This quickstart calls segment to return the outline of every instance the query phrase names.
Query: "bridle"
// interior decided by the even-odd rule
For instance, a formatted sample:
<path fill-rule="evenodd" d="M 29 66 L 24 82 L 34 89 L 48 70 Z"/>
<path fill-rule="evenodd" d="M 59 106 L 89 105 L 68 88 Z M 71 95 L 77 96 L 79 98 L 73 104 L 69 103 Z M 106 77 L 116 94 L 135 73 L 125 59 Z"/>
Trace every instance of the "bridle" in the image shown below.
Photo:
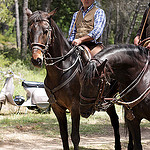
<path fill-rule="evenodd" d="M 49 25 L 47 31 L 48 31 L 47 34 L 47 39 L 45 44 L 37 43 L 31 43 L 31 46 L 32 50 L 36 49 L 40 50 L 44 55 L 48 50 L 49 45 L 52 45 L 53 44 L 53 40 L 52 35 L 53 29 L 51 28 L 49 20 L 45 19 L 41 20 L 37 20 L 34 22 L 45 21 L 49 24 L 47 25 Z"/>
<path fill-rule="evenodd" d="M 79 55 L 80 55 L 79 52 L 79 48 L 76 46 L 75 46 L 66 54 L 59 57 L 52 57 L 48 51 L 50 46 L 51 47 L 52 47 L 54 43 L 54 37 L 56 37 L 54 28 L 52 27 L 51 26 L 49 21 L 47 20 L 39 20 L 40 21 L 44 21 L 48 22 L 49 25 L 48 30 L 47 36 L 47 40 L 45 45 L 40 43 L 31 43 L 31 46 L 32 50 L 37 49 L 41 51 L 43 55 L 44 61 L 46 66 L 53 66 L 60 62 L 64 61 L 65 60 L 69 57 L 75 53 L 76 53 L 77 56 L 76 59 L 72 65 L 66 69 L 58 68 L 60 67 L 56 66 L 58 69 L 63 71 L 64 72 L 68 71 L 69 70 L 74 67 L 77 63 L 79 60 L 82 67 L 81 63 L 81 59 Z M 39 21 L 37 20 L 36 20 L 37 23 Z"/>
<path fill-rule="evenodd" d="M 94 109 L 93 114 L 94 112 L 94 111 L 107 110 L 109 106 L 113 104 L 108 104 L 108 102 L 106 106 L 105 98 L 103 96 L 106 85 L 109 85 L 110 87 L 110 84 L 106 76 L 107 76 L 106 73 L 106 66 L 103 71 L 100 73 L 102 74 L 97 76 L 99 77 L 94 77 L 94 79 L 99 81 L 98 86 L 97 96 L 95 97 L 88 97 L 82 95 L 84 94 L 82 94 L 80 89 L 80 97 L 81 98 L 80 105 L 83 106 L 94 106 Z M 92 59 L 89 61 L 94 61 L 92 60 L 99 62 L 97 63 L 102 64 L 98 61 L 100 60 L 95 59 Z M 111 68 L 110 70 L 112 71 Z"/>
<path fill-rule="evenodd" d="M 37 49 L 41 51 L 43 56 L 44 61 L 46 66 L 54 66 L 61 71 L 63 71 L 63 73 L 65 73 L 74 67 L 76 67 L 70 76 L 63 82 L 56 87 L 52 89 L 49 88 L 46 84 L 44 85 L 46 90 L 50 93 L 50 97 L 52 98 L 55 103 L 56 101 L 56 97 L 55 99 L 54 93 L 61 89 L 62 88 L 72 80 L 78 72 L 82 70 L 82 63 L 80 53 L 81 55 L 81 49 L 78 48 L 80 47 L 75 46 L 71 48 L 71 50 L 67 53 L 59 57 L 52 57 L 50 53 L 49 52 L 49 47 L 52 47 L 54 43 L 54 36 L 56 39 L 55 31 L 53 27 L 51 27 L 50 22 L 47 20 L 38 20 L 40 21 L 46 21 L 50 24 L 49 25 L 47 36 L 47 40 L 45 45 L 40 43 L 31 43 L 31 46 L 32 50 Z M 66 68 L 61 68 L 57 66 L 58 63 L 64 61 L 73 54 L 77 55 L 74 61 L 70 67 Z M 36 20 L 37 23 L 39 21 L 37 20 Z"/>
<path fill-rule="evenodd" d="M 84 104 L 85 103 L 80 103 L 80 105 L 95 105 L 95 110 L 100 111 L 102 108 L 102 110 L 106 110 L 111 106 L 114 104 L 117 104 L 125 106 L 126 109 L 127 107 L 127 110 L 132 110 L 133 106 L 134 107 L 142 101 L 150 92 L 150 84 L 148 87 L 139 97 L 134 100 L 130 102 L 126 102 L 122 101 L 122 98 L 125 96 L 135 88 L 141 80 L 145 73 L 148 67 L 149 61 L 149 59 L 147 59 L 147 60 L 144 66 L 138 76 L 119 94 L 117 94 L 112 98 L 107 98 L 103 96 L 104 90 L 107 82 L 106 71 L 106 66 L 100 77 L 102 82 L 101 85 L 101 87 L 100 85 L 97 93 L 99 94 L 95 97 L 97 98 L 88 98 L 83 96 L 81 92 L 80 93 L 80 97 L 83 101 L 87 101 L 89 102 L 93 101 L 92 103 L 88 103 Z M 129 119 L 133 120 L 134 119 L 134 115 L 132 114 L 133 116 Z M 149 58 L 149 52 L 148 54 L 148 58 Z"/>

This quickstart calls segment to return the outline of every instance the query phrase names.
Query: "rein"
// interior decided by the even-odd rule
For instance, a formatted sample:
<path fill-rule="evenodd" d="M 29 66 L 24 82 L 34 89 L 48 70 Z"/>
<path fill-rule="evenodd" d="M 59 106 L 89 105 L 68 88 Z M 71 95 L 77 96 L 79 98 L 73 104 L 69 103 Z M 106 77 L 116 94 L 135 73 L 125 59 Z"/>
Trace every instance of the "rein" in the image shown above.
<path fill-rule="evenodd" d="M 56 66 L 56 68 L 64 72 L 66 72 L 70 70 L 72 68 L 78 63 L 80 64 L 80 68 L 82 69 L 82 64 L 80 56 L 80 52 L 79 51 L 80 49 L 76 46 L 75 46 L 66 54 L 62 56 L 53 58 L 48 51 L 49 47 L 49 46 L 53 46 L 54 39 L 52 38 L 52 34 L 54 31 L 54 30 L 51 26 L 49 22 L 49 21 L 45 20 L 49 23 L 49 26 L 47 36 L 47 41 L 45 45 L 40 43 L 31 43 L 31 46 L 32 50 L 35 49 L 37 49 L 41 51 L 43 55 L 44 61 L 46 66 Z M 78 72 L 79 71 L 78 64 L 76 68 L 73 72 L 66 80 L 53 89 L 50 89 L 45 83 L 44 85 L 45 89 L 50 93 L 50 97 L 52 100 L 52 102 L 56 102 L 56 100 L 54 94 L 56 92 L 61 89 L 71 81 L 75 76 Z M 76 54 L 76 58 L 72 65 L 69 67 L 65 69 L 64 68 L 60 68 L 57 66 L 56 65 L 58 63 L 64 61 L 73 54 Z M 44 20 L 38 20 L 41 21 L 46 21 Z M 38 21 L 37 19 L 36 22 Z M 49 61 L 51 62 L 48 62 Z"/>
<path fill-rule="evenodd" d="M 131 102 L 123 102 L 121 99 L 130 92 L 134 89 L 141 80 L 145 73 L 148 67 L 149 62 L 148 58 L 145 65 L 138 76 L 133 80 L 131 84 L 126 87 L 120 94 L 118 94 L 113 98 L 103 98 L 103 94 L 105 86 L 105 82 L 106 84 L 107 82 L 105 71 L 105 67 L 104 69 L 104 73 L 103 73 L 100 78 L 103 78 L 101 79 L 102 83 L 101 86 L 99 88 L 98 96 L 95 98 L 89 98 L 85 97 L 80 93 L 80 98 L 85 101 L 93 101 L 93 102 L 86 104 L 84 104 L 80 102 L 80 105 L 95 105 L 95 110 L 100 111 L 100 109 L 106 110 L 113 104 L 118 104 L 126 106 L 127 109 L 130 110 L 135 106 L 141 102 L 150 92 L 150 86 L 137 98 Z M 107 102 L 110 101 L 111 103 Z M 112 70 L 111 72 L 113 73 Z M 110 66 L 109 67 L 110 69 Z"/>
<path fill-rule="evenodd" d="M 133 104 L 134 107 L 136 105 L 134 103 L 138 101 L 139 99 L 138 97 L 137 99 L 132 101 L 133 102 L 124 102 L 120 101 L 121 99 L 136 87 L 139 82 L 140 82 L 146 71 L 148 67 L 149 61 L 148 59 L 145 65 L 140 73 L 135 80 L 133 80 L 131 84 L 119 94 L 114 98 L 110 101 L 113 103 L 120 104 L 124 105 Z M 132 108 L 131 106 L 130 109 Z M 144 91 L 143 93 L 145 93 Z"/>
<path fill-rule="evenodd" d="M 63 70 L 61 71 L 66 72 L 72 68 L 79 62 L 81 68 L 82 64 L 81 63 L 81 57 L 80 59 L 79 52 L 77 51 L 77 47 L 76 46 L 72 48 L 66 55 L 59 57 L 53 58 L 49 58 L 52 60 L 56 60 L 54 59 L 58 60 L 53 63 L 50 63 L 46 65 L 52 66 L 55 65 L 57 69 L 58 68 L 60 70 Z M 45 89 L 50 93 L 50 97 L 52 98 L 52 102 L 57 102 L 55 97 L 54 94 L 54 93 L 58 91 L 64 87 L 66 85 L 75 77 L 79 70 L 78 65 L 76 68 L 69 78 L 60 84 L 56 87 L 52 89 L 51 89 L 47 86 L 46 86 L 45 82 L 44 85 Z M 77 56 L 75 61 L 69 68 L 65 69 L 63 69 L 57 67 L 56 64 L 57 63 L 63 61 L 67 58 L 73 54 L 74 52 Z"/>
<path fill-rule="evenodd" d="M 148 87 L 139 97 L 134 100 L 130 102 L 126 102 L 122 101 L 122 98 L 134 89 L 141 80 L 145 73 L 148 67 L 149 61 L 149 59 L 147 59 L 145 66 L 143 68 L 140 73 L 136 78 L 137 79 L 133 80 L 131 84 L 126 87 L 128 88 L 126 88 L 119 94 L 118 94 L 113 98 L 104 98 L 105 101 L 110 101 L 112 104 L 116 104 L 125 106 L 127 109 L 128 110 L 126 118 L 127 117 L 129 120 L 133 120 L 135 117 L 132 111 L 133 106 L 134 107 L 146 98 L 150 92 L 150 84 Z M 107 103 L 106 105 L 108 105 L 108 102 Z M 149 52 L 148 55 L 149 57 Z"/>
<path fill-rule="evenodd" d="M 80 100 L 80 105 L 85 106 L 86 104 L 86 106 L 90 105 L 94 105 L 95 107 L 95 111 L 100 111 L 101 109 L 106 110 L 107 110 L 108 107 L 111 107 L 107 105 L 107 107 L 105 104 L 103 105 L 104 100 L 103 95 L 106 83 L 107 84 L 111 84 L 107 81 L 106 74 L 106 70 L 104 67 L 104 70 L 99 78 L 100 78 L 101 82 L 101 83 L 98 90 L 98 94 L 96 98 L 95 97 L 93 98 L 86 97 L 82 95 L 81 90 L 80 93 L 80 97 L 82 100 L 83 101 L 88 101 L 91 103 L 85 103 L 87 104 L 81 103 L 81 102 Z M 98 60 L 97 61 L 100 63 Z"/>

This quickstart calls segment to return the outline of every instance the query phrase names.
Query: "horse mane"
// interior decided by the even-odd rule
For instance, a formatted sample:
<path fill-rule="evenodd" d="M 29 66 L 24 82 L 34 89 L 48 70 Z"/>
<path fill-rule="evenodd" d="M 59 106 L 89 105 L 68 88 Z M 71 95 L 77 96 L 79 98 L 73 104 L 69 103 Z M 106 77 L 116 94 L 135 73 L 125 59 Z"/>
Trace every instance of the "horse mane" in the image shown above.
<path fill-rule="evenodd" d="M 51 22 L 52 26 L 56 29 L 55 30 L 59 32 L 59 35 L 61 35 L 61 41 L 63 39 L 65 43 L 66 43 L 69 48 L 71 48 L 67 40 L 64 36 L 63 32 L 62 31 L 58 26 L 55 21 L 51 18 Z"/>
<path fill-rule="evenodd" d="M 89 61 L 87 65 L 86 65 L 81 73 L 81 80 L 85 81 L 84 80 L 87 82 L 91 82 L 92 79 L 96 77 L 96 75 L 98 75 L 99 74 L 97 68 L 96 61 L 94 60 L 90 60 L 92 61 Z"/>

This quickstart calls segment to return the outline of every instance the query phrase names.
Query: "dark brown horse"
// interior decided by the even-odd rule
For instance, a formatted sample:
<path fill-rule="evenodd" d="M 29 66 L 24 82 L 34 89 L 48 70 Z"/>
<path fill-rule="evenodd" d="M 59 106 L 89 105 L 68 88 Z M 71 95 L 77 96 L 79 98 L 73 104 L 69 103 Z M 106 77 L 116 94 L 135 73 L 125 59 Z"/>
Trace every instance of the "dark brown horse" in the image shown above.
<path fill-rule="evenodd" d="M 137 47 L 133 45 L 118 45 L 111 47 L 107 48 L 102 51 L 95 56 L 94 59 L 90 60 L 84 68 L 82 72 L 80 80 L 81 86 L 81 104 L 80 109 L 83 114 L 88 112 L 92 112 L 97 110 L 97 104 L 102 108 L 110 105 L 114 103 L 120 104 L 124 106 L 125 112 L 125 120 L 129 130 L 129 141 L 128 150 L 142 150 L 141 140 L 140 121 L 144 118 L 150 121 L 150 76 L 149 53 L 148 49 L 141 47 Z M 119 92 L 121 93 L 113 98 L 108 99 L 107 95 L 110 91 L 106 83 L 109 82 L 111 83 L 112 80 L 119 84 Z M 90 102 L 92 106 L 86 110 L 85 110 L 84 105 Z M 118 90 L 117 87 L 112 86 L 116 84 L 111 84 L 113 91 Z M 87 99 L 92 101 L 86 101 L 85 98 L 86 95 Z M 105 85 L 105 91 L 103 89 Z M 84 110 L 86 112 L 82 112 Z"/>
<path fill-rule="evenodd" d="M 64 149 L 67 150 L 69 149 L 68 138 L 67 120 L 66 116 L 66 112 L 67 108 L 70 111 L 72 120 L 72 129 L 71 138 L 74 145 L 74 150 L 78 150 L 79 140 L 80 142 L 79 129 L 80 120 L 79 105 L 80 96 L 79 98 L 80 87 L 79 80 L 78 66 L 80 66 L 80 58 L 79 53 L 76 48 L 77 47 L 71 48 L 71 47 L 52 18 L 51 17 L 55 14 L 55 10 L 49 13 L 47 13 L 40 11 L 36 11 L 32 13 L 31 11 L 27 9 L 27 14 L 29 19 L 30 25 L 29 29 L 30 39 L 32 51 L 32 61 L 33 65 L 37 67 L 41 67 L 44 61 L 45 63 L 47 74 L 44 82 L 46 91 L 53 110 L 56 116 L 59 123 L 60 131 Z M 121 150 L 120 142 L 119 127 L 118 118 L 115 109 L 113 105 L 108 113 L 111 119 L 115 134 L 115 144 L 116 150 Z"/>

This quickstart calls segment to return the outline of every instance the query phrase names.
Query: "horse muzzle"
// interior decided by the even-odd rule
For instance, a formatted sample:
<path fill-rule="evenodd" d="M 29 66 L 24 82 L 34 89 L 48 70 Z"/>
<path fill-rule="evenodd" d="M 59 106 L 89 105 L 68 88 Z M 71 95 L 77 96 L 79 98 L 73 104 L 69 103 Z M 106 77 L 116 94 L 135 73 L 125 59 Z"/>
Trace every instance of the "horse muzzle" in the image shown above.
<path fill-rule="evenodd" d="M 95 111 L 94 106 L 95 105 L 88 105 L 80 104 L 80 115 L 85 118 L 88 118 L 90 115 L 94 114 Z"/>
<path fill-rule="evenodd" d="M 31 57 L 31 61 L 34 66 L 40 68 L 38 67 L 42 67 L 43 63 L 43 59 L 39 58 L 36 59 L 32 58 Z"/>
<path fill-rule="evenodd" d="M 34 47 L 32 49 L 32 56 L 31 61 L 35 67 L 41 67 L 43 64 L 43 55 L 41 51 L 41 50 L 38 49 Z"/>

